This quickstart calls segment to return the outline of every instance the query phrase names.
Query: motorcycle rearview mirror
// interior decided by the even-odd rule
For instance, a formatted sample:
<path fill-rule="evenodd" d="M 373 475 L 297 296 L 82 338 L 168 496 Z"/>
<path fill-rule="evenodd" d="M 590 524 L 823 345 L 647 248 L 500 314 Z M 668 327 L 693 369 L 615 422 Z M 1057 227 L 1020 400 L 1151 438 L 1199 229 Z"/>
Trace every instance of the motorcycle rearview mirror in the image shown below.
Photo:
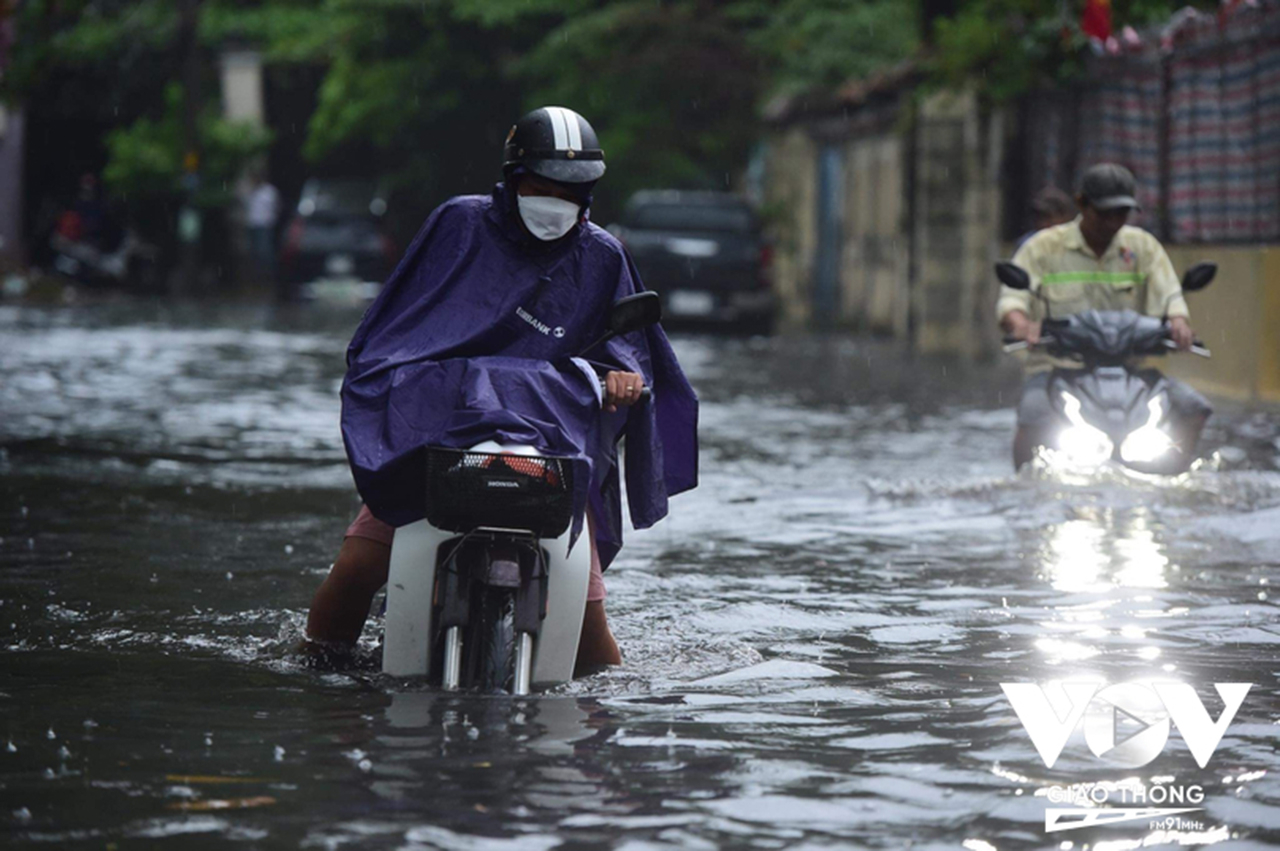
<path fill-rule="evenodd" d="M 1182 282 L 1182 291 L 1187 292 L 1192 292 L 1200 290 L 1208 286 L 1216 276 L 1218 267 L 1216 263 L 1209 261 L 1203 261 L 1192 266 L 1185 272 Z"/>
<path fill-rule="evenodd" d="M 614 303 L 611 309 L 609 323 L 610 330 L 615 336 L 632 332 L 658 323 L 662 316 L 661 300 L 656 292 L 641 292 L 621 299 Z"/>
<path fill-rule="evenodd" d="M 1030 290 L 1031 282 L 1029 274 L 1022 268 L 1009 261 L 999 261 L 995 265 L 996 276 L 1004 285 L 1016 290 Z"/>
<path fill-rule="evenodd" d="M 1000 261 L 995 264 L 995 271 L 998 279 L 1006 286 L 1012 289 L 1022 291 L 1031 291 L 1031 279 L 1029 273 L 1021 267 L 1009 261 Z M 1033 294 L 1043 303 L 1046 318 L 1051 318 L 1051 312 L 1049 300 L 1039 290 Z"/>
<path fill-rule="evenodd" d="M 609 329 L 604 335 L 582 350 L 581 356 L 614 337 L 657 324 L 661 320 L 662 310 L 660 298 L 657 293 L 651 291 L 638 293 L 618 300 L 612 305 L 609 316 Z"/>

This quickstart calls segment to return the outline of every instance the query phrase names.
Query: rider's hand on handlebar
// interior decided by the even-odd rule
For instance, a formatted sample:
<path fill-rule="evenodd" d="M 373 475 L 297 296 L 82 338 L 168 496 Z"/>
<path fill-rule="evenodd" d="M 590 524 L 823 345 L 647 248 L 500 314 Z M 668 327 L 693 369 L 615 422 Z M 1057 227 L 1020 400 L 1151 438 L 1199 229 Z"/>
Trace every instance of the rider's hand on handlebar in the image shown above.
<path fill-rule="evenodd" d="M 612 413 L 622 406 L 629 406 L 635 404 L 641 397 L 641 392 L 644 387 L 644 380 L 639 374 L 630 372 L 610 371 L 605 375 L 604 398 L 604 411 Z"/>
<path fill-rule="evenodd" d="M 1180 351 L 1190 351 L 1194 340 L 1194 334 L 1186 317 L 1176 316 L 1169 319 L 1169 336 L 1176 344 Z"/>
<path fill-rule="evenodd" d="M 1040 341 L 1041 329 L 1041 323 L 1033 321 L 1024 313 L 1019 310 L 1014 310 L 1005 315 L 1004 322 L 1005 328 L 1010 337 L 1023 340 L 1030 346 L 1036 344 Z"/>

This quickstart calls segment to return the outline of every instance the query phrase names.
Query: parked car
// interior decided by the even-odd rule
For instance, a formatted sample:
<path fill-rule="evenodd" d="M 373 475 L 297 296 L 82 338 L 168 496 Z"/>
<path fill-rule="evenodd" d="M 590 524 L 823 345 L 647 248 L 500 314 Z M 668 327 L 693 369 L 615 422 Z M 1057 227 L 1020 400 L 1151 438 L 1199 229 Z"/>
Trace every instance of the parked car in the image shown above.
<path fill-rule="evenodd" d="M 621 222 L 608 229 L 628 247 L 646 287 L 658 292 L 664 301 L 664 324 L 712 326 L 755 333 L 766 333 L 772 329 L 777 307 L 770 274 L 771 248 L 762 235 L 760 220 L 745 198 L 723 191 L 645 190 L 636 193 L 627 204 Z"/>
<path fill-rule="evenodd" d="M 305 181 L 295 212 L 284 233 L 279 258 L 279 275 L 282 283 L 296 296 L 304 285 L 320 281 L 351 281 L 381 284 L 393 269 L 398 258 L 396 247 L 384 224 L 387 205 L 383 195 L 371 180 L 312 178 Z"/>

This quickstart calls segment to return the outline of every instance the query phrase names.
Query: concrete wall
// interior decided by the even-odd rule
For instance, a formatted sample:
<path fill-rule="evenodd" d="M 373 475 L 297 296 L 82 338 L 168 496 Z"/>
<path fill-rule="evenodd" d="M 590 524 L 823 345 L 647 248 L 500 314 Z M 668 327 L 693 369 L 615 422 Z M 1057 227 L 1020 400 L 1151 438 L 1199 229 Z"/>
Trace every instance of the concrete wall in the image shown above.
<path fill-rule="evenodd" d="M 766 153 L 765 203 L 764 208 L 775 243 L 773 274 L 775 291 L 780 299 L 780 324 L 785 328 L 799 328 L 808 324 L 812 315 L 811 283 L 817 248 L 817 146 L 807 132 L 797 126 L 779 132 L 770 139 Z"/>
<path fill-rule="evenodd" d="M 1000 208 L 999 177 L 1004 140 L 1002 115 L 984 112 L 971 91 L 933 94 L 915 112 L 907 99 L 884 101 L 834 117 L 798 118 L 774 131 L 766 145 L 765 199 L 777 240 L 775 286 L 781 302 L 784 328 L 814 325 L 814 280 L 819 258 L 818 167 L 822 150 L 836 150 L 840 159 L 839 245 L 835 315 L 820 317 L 825 323 L 912 340 L 919 351 L 956 353 L 970 358 L 995 352 L 999 338 L 989 319 L 997 287 L 990 270 L 997 257 Z"/>
<path fill-rule="evenodd" d="M 1194 330 L 1212 351 L 1211 360 L 1181 354 L 1168 357 L 1160 365 L 1168 373 L 1187 380 L 1205 393 L 1232 399 L 1280 402 L 1280 246 L 1198 246 L 1168 246 L 1170 256 L 1180 273 L 1199 260 L 1212 260 L 1220 264 L 1217 278 L 1206 290 L 1188 296 Z"/>
<path fill-rule="evenodd" d="M 923 102 L 916 116 L 915 191 L 912 227 L 914 231 L 914 279 L 911 284 L 915 325 L 915 345 L 918 351 L 953 353 L 968 358 L 993 354 L 998 341 L 989 318 L 996 291 L 991 268 L 997 258 L 1000 205 L 999 179 L 1003 134 L 1001 114 L 984 114 L 971 91 L 935 93 Z"/>
<path fill-rule="evenodd" d="M 909 255 L 906 228 L 906 178 L 907 150 L 901 133 L 886 133 L 851 140 L 844 146 L 845 204 L 840 272 L 842 300 L 841 320 L 844 324 L 864 330 L 906 336 L 909 307 L 908 272 Z"/>

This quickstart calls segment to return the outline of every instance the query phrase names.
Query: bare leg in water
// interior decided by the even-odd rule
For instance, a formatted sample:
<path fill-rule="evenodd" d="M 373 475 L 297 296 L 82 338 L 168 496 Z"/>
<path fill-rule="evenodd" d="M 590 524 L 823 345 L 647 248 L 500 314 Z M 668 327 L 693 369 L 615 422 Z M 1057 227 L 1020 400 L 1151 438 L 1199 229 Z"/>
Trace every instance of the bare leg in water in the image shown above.
<path fill-rule="evenodd" d="M 376 593 L 386 584 L 389 572 L 390 549 L 388 545 L 365 538 L 346 537 L 333 567 L 314 597 L 308 618 L 307 637 L 322 647 L 348 648 L 354 645 L 362 631 Z M 608 626 L 603 600 L 587 601 L 574 675 L 581 676 L 609 665 L 621 664 L 620 652 Z"/>

